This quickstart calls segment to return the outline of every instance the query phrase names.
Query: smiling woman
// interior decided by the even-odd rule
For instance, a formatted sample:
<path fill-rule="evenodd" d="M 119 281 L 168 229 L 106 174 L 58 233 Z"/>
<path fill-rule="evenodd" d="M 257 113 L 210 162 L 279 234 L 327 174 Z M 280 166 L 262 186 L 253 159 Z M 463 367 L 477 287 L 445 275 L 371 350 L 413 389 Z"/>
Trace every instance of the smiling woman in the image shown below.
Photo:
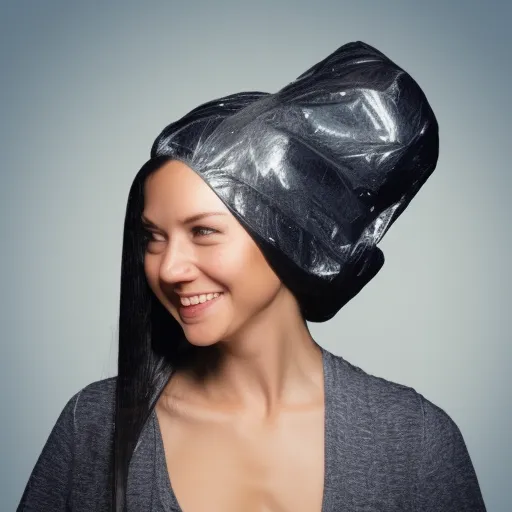
<path fill-rule="evenodd" d="M 360 41 L 342 46 L 275 94 L 252 92 L 233 94 L 199 106 L 161 131 L 130 189 L 124 226 L 120 307 L 118 376 L 89 384 L 67 402 L 30 477 L 18 510 L 227 512 L 252 511 L 335 512 L 342 511 L 486 511 L 477 478 L 460 430 L 449 415 L 413 389 L 372 375 L 323 349 L 310 334 L 307 321 L 328 321 L 377 274 L 385 260 L 377 244 L 435 169 L 438 155 L 438 123 L 420 87 L 408 74 L 379 51 Z"/>

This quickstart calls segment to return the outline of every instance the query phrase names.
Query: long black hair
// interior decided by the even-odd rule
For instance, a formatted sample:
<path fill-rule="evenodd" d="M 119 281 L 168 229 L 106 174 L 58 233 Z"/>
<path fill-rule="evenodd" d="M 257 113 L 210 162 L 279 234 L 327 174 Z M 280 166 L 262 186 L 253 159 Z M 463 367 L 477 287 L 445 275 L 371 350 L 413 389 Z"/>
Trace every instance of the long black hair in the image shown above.
<path fill-rule="evenodd" d="M 129 462 L 142 428 L 152 410 L 159 395 L 172 372 L 172 351 L 183 345 L 179 331 L 169 317 L 162 314 L 154 300 L 144 273 L 144 240 L 142 235 L 140 218 L 143 210 L 144 194 L 144 184 L 146 177 L 160 167 L 165 162 L 155 159 L 148 162 L 142 167 L 133 182 L 129 194 L 125 218 L 122 251 L 119 326 L 118 371 L 116 382 L 112 468 L 111 475 L 113 507 L 114 512 L 121 512 L 125 511 L 126 490 Z M 170 360 L 163 354 L 158 354 L 152 347 L 154 338 L 164 334 L 164 330 L 176 338 L 174 343 L 170 343 Z"/>

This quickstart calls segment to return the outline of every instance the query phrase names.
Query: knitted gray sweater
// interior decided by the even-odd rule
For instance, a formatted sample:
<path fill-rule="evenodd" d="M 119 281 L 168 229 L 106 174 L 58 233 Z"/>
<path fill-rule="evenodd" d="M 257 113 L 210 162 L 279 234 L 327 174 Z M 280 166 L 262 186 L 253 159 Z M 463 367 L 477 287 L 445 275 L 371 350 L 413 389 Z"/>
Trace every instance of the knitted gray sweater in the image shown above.
<path fill-rule="evenodd" d="M 325 401 L 325 475 L 322 512 L 363 512 L 431 511 L 439 512 L 486 511 L 476 475 L 461 432 L 452 419 L 442 410 L 411 388 L 368 374 L 339 356 L 322 349 L 324 365 Z M 17 510 L 44 512 L 96 512 L 109 510 L 108 457 L 113 426 L 113 413 L 115 382 L 116 376 L 91 383 L 73 396 L 64 407 L 33 469 Z M 153 411 L 142 432 L 130 464 L 127 495 L 127 512 L 182 512 L 173 492 L 166 467 L 163 443 L 156 415 Z"/>

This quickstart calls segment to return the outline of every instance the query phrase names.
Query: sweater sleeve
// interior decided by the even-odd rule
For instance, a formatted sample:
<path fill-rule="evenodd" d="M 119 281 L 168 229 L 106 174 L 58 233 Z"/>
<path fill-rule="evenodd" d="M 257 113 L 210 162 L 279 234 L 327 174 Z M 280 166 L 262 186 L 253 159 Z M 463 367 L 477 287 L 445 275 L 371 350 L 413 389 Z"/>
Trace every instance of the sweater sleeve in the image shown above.
<path fill-rule="evenodd" d="M 475 471 L 464 440 L 459 428 L 446 412 L 421 396 L 424 419 L 423 446 L 423 454 L 420 470 L 419 495 L 421 512 L 486 512 L 485 506 Z"/>
<path fill-rule="evenodd" d="M 74 447 L 74 411 L 80 392 L 78 392 L 69 400 L 62 410 L 52 430 L 32 471 L 17 509 L 17 512 L 27 512 L 31 511 L 44 512 L 62 512 L 69 511 L 68 498 L 71 487 Z"/>

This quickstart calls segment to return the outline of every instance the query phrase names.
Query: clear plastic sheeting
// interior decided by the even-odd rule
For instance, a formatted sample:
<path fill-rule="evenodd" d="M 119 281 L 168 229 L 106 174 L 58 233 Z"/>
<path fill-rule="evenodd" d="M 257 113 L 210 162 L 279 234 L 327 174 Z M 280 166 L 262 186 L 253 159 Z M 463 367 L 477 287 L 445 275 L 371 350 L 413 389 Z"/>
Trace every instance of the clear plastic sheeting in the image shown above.
<path fill-rule="evenodd" d="M 377 244 L 434 170 L 438 156 L 438 125 L 433 112 L 422 90 L 410 75 L 375 48 L 362 42 L 352 42 L 344 45 L 274 94 L 259 92 L 240 92 L 201 105 L 164 129 L 152 145 L 151 159 L 164 156 L 183 161 L 207 183 L 255 240 L 282 281 L 297 297 L 307 321 L 327 321 L 372 279 L 384 264 L 384 256 Z"/>

